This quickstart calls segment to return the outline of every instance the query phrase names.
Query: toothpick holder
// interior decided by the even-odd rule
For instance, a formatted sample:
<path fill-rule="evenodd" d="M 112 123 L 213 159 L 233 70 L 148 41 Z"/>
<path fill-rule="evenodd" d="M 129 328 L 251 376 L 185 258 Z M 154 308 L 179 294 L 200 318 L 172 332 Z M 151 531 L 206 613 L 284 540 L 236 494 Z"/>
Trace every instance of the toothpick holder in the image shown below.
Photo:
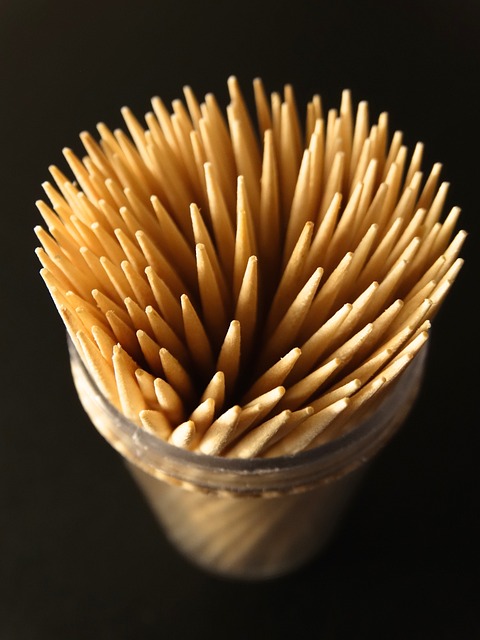
<path fill-rule="evenodd" d="M 195 453 L 170 445 L 127 420 L 100 393 L 73 345 L 69 342 L 72 374 L 82 405 L 97 429 L 122 456 L 166 535 L 177 549 L 197 565 L 210 572 L 235 579 L 253 580 L 273 578 L 297 569 L 321 551 L 330 539 L 369 461 L 391 438 L 404 421 L 418 394 L 425 366 L 426 348 L 422 348 L 407 368 L 388 390 L 374 412 L 337 439 L 297 455 L 266 459 L 229 459 Z"/>

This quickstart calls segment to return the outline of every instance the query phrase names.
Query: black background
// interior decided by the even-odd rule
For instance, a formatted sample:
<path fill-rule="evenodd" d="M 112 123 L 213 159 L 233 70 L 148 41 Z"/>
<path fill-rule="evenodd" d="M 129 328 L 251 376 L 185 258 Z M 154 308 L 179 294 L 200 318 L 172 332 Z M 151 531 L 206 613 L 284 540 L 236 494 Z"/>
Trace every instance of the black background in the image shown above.
<path fill-rule="evenodd" d="M 186 638 L 455 639 L 480 637 L 477 547 L 479 538 L 478 491 L 479 425 L 478 396 L 478 209 L 479 151 L 480 5 L 476 2 L 402 1 L 273 2 L 91 1 L 77 2 L 0 0 L 1 255 L 2 384 L 0 442 L 0 640 L 41 640 Z M 434 325 L 426 383 L 410 421 L 374 464 L 329 552 L 288 578 L 260 584 L 231 583 L 203 574 L 178 556 L 163 538 L 117 455 L 98 435 L 81 410 L 70 380 L 63 328 L 38 273 L 33 226 L 41 221 L 34 205 L 52 162 L 66 169 L 60 150 L 67 145 L 80 152 L 78 133 L 102 120 L 112 127 L 121 126 L 120 107 L 128 103 L 139 117 L 149 109 L 149 97 L 158 94 L 167 102 L 181 96 L 182 86 L 190 83 L 199 97 L 212 90 L 224 104 L 228 75 L 236 74 L 249 95 L 251 78 L 261 75 L 268 90 L 280 90 L 287 81 L 295 84 L 299 105 L 319 91 L 327 107 L 338 106 L 342 88 L 352 88 L 354 100 L 369 99 L 373 117 L 388 109 L 393 129 L 403 129 L 410 149 L 418 139 L 426 143 L 425 169 L 438 160 L 444 163 L 443 177 L 452 183 L 448 204 L 462 206 L 462 226 L 471 233 L 463 253 L 467 263 Z"/>

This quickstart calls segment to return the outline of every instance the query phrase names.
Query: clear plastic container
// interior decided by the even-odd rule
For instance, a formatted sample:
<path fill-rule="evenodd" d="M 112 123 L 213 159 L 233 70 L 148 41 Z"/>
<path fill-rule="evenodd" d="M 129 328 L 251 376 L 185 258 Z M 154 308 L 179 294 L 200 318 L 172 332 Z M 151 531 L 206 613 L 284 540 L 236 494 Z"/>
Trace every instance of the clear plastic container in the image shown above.
<path fill-rule="evenodd" d="M 402 423 L 411 408 L 419 390 L 425 363 L 426 349 L 420 351 L 409 366 L 390 388 L 373 414 L 343 436 L 316 448 L 297 455 L 266 459 L 231 459 L 194 453 L 171 445 L 138 427 L 113 408 L 99 391 L 73 346 L 69 343 L 72 372 L 81 403 L 97 429 L 122 456 L 167 536 L 180 551 L 196 564 L 211 572 L 238 579 L 262 579 L 276 577 L 296 569 L 318 553 L 329 540 L 368 462 L 392 436 Z"/>

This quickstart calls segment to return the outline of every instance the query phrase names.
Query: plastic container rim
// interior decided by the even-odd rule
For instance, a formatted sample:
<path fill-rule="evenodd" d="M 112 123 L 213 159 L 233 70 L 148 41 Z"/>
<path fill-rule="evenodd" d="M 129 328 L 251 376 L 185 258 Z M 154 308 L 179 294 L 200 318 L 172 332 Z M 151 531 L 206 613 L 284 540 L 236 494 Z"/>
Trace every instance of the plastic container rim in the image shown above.
<path fill-rule="evenodd" d="M 284 486 L 324 481 L 330 481 L 356 468 L 372 457 L 390 438 L 399 426 L 394 418 L 398 409 L 402 411 L 402 401 L 416 393 L 423 372 L 427 349 L 423 348 L 394 383 L 374 413 L 345 434 L 315 448 L 294 455 L 269 458 L 255 458 L 243 459 L 201 454 L 174 446 L 139 427 L 128 419 L 103 396 L 68 336 L 68 345 L 74 381 L 79 392 L 78 375 L 88 384 L 89 401 L 94 403 L 109 417 L 111 425 L 108 431 L 113 431 L 123 444 L 120 448 L 96 425 L 101 434 L 118 450 L 132 462 L 154 475 L 158 472 L 181 482 L 191 482 L 199 488 L 244 491 L 265 488 L 271 484 L 279 490 Z M 81 393 L 79 393 L 84 408 L 88 411 Z M 237 486 L 240 478 L 244 486 Z"/>

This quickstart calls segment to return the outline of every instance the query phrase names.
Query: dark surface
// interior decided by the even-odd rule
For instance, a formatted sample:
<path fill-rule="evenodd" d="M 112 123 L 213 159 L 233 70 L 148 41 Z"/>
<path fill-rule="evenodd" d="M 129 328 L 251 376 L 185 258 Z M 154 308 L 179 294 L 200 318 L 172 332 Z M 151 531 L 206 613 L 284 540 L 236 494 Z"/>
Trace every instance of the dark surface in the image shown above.
<path fill-rule="evenodd" d="M 2 154 L 2 404 L 0 438 L 0 640 L 61 640 L 314 637 L 324 639 L 469 639 L 479 637 L 477 548 L 479 533 L 478 486 L 479 431 L 478 386 L 478 288 L 478 149 L 480 10 L 477 2 L 360 2 L 342 0 L 334 3 L 274 2 L 71 2 L 3 0 L 0 4 L 0 118 Z M 247 90 L 252 77 L 262 75 L 268 90 L 280 89 L 286 81 L 294 83 L 300 104 L 318 90 L 328 106 L 337 106 L 342 87 L 352 88 L 354 100 L 369 99 L 373 116 L 385 109 L 391 113 L 392 128 L 402 128 L 411 147 L 419 138 L 426 143 L 426 169 L 436 161 L 444 162 L 443 177 L 453 183 L 449 203 L 463 208 L 462 226 L 471 232 L 463 255 L 468 261 L 441 313 L 435 320 L 426 384 L 409 423 L 375 463 L 333 544 L 324 556 L 288 578 L 261 584 L 235 584 L 207 576 L 186 563 L 164 540 L 116 454 L 94 430 L 80 408 L 70 380 L 63 328 L 39 276 L 32 227 L 41 221 L 34 205 L 52 162 L 64 167 L 60 149 L 67 145 L 79 150 L 78 133 L 102 120 L 113 127 L 121 124 L 119 108 L 128 103 L 140 117 L 152 95 L 160 94 L 167 102 L 181 96 L 182 85 L 189 82 L 200 97 L 209 90 L 226 99 L 225 80 L 234 72 Z"/>

